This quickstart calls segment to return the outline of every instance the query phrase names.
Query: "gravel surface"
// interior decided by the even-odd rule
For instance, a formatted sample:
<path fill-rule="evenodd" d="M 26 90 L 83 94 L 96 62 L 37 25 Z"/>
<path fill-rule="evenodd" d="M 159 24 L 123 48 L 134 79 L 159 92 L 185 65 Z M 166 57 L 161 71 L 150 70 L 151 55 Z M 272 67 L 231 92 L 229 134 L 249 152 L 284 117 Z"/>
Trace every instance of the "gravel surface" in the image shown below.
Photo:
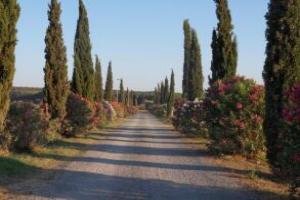
<path fill-rule="evenodd" d="M 106 131 L 101 135 L 91 135 L 98 142 L 88 147 L 89 151 L 83 156 L 73 158 L 67 161 L 70 162 L 66 167 L 55 169 L 57 174 L 52 181 L 35 186 L 29 194 L 21 196 L 19 194 L 18 199 L 62 199 L 85 200 L 133 200 L 137 199 L 166 200 L 252 200 L 257 199 L 253 193 L 243 188 L 238 181 L 228 169 L 212 165 L 207 162 L 207 154 L 198 149 L 199 143 L 195 140 L 183 136 L 183 135 L 172 130 L 170 126 L 163 124 L 152 115 L 146 112 L 140 112 L 140 113 L 128 119 L 121 127 Z"/>

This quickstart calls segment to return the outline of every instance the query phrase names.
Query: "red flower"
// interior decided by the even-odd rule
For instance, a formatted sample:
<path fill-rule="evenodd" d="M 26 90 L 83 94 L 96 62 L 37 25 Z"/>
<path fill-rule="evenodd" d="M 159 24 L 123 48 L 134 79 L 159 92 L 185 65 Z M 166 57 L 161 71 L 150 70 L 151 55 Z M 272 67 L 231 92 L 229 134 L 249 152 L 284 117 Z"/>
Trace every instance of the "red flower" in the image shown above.
<path fill-rule="evenodd" d="M 243 109 L 243 104 L 241 103 L 237 103 L 236 106 L 236 108 L 240 110 Z"/>

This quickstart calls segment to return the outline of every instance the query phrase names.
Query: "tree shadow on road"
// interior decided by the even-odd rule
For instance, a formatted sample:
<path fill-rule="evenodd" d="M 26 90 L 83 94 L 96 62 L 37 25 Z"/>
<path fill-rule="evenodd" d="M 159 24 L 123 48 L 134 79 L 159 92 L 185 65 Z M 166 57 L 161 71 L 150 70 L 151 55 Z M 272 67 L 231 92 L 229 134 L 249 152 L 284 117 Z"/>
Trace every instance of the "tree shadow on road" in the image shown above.
<path fill-rule="evenodd" d="M 86 172 L 63 170 L 48 170 L 36 168 L 28 165 L 27 167 L 32 169 L 37 174 L 46 173 L 56 174 L 56 177 L 45 185 L 45 180 L 40 180 L 41 183 L 37 182 L 34 184 L 28 185 L 24 184 L 17 187 L 10 186 L 7 184 L 0 183 L 2 187 L 6 187 L 11 193 L 15 194 L 17 198 L 21 196 L 31 198 L 34 196 L 35 198 L 68 199 L 78 200 L 87 199 L 99 199 L 103 200 L 108 199 L 128 200 L 137 199 L 153 199 L 157 200 L 162 199 L 183 200 L 187 199 L 192 200 L 197 200 L 201 199 L 206 200 L 251 200 L 255 199 L 267 200 L 284 199 L 284 196 L 280 196 L 272 193 L 252 191 L 248 191 L 238 188 L 226 187 L 218 187 L 207 185 L 200 186 L 189 184 L 182 184 L 164 180 L 150 179 L 152 178 L 145 179 L 114 176 L 102 174 Z M 7 158 L 6 162 L 10 162 L 10 158 Z"/>

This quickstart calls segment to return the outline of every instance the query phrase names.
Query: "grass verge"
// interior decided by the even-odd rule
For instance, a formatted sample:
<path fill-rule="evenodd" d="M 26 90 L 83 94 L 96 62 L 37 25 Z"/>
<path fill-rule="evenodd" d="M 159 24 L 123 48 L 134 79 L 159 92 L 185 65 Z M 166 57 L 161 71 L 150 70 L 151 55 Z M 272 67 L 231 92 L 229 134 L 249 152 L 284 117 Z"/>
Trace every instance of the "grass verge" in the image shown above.
<path fill-rule="evenodd" d="M 98 141 L 91 139 L 87 138 L 88 134 L 83 135 L 79 135 L 74 138 L 64 138 L 60 139 L 53 143 L 43 147 L 36 147 L 32 152 L 28 153 L 14 153 L 0 152 L 0 199 L 6 199 L 6 195 L 11 194 L 10 188 L 17 184 L 24 182 L 28 182 L 41 179 L 50 179 L 54 177 L 53 170 L 50 170 L 56 168 L 67 163 L 66 161 L 62 161 L 52 158 L 55 157 L 74 157 L 79 156 L 85 153 L 89 144 L 94 144 Z M 95 131 L 91 134 L 100 134 L 106 129 L 118 127 L 121 124 L 122 120 L 117 120 L 111 123 L 103 125 L 103 129 Z"/>

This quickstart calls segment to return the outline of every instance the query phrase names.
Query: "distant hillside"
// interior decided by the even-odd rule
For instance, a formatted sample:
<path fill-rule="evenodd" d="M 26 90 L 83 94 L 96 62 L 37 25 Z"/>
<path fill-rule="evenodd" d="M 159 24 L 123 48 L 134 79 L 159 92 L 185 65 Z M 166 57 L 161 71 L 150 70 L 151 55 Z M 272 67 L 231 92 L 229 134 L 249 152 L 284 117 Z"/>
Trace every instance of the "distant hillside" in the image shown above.
<path fill-rule="evenodd" d="M 14 87 L 11 94 L 12 101 L 30 101 L 35 102 L 37 103 L 41 101 L 43 96 L 42 89 L 42 88 L 23 87 L 22 87 Z"/>
<path fill-rule="evenodd" d="M 11 95 L 12 101 L 31 101 L 37 103 L 41 101 L 43 97 L 43 95 L 42 88 L 24 87 L 14 87 Z M 153 100 L 154 94 L 154 92 L 152 91 L 136 91 L 135 94 L 139 97 L 144 99 Z M 176 97 L 180 97 L 182 95 L 178 93 L 177 92 Z M 115 90 L 115 94 L 116 96 L 116 92 Z"/>

